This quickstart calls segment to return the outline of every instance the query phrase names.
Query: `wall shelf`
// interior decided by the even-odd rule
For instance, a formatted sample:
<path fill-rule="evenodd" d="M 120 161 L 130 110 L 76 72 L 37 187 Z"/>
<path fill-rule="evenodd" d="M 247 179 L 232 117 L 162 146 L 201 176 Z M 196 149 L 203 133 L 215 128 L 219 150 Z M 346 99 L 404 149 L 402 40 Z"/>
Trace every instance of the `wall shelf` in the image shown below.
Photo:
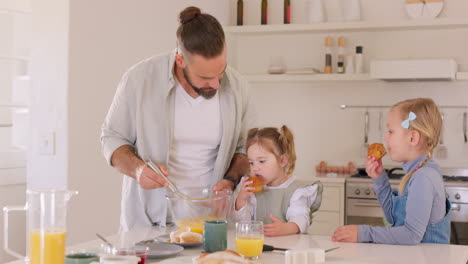
<path fill-rule="evenodd" d="M 353 81 L 381 81 L 378 79 L 372 79 L 369 74 L 242 74 L 249 82 L 254 83 L 281 82 L 285 82 L 289 83 L 294 82 L 330 82 Z M 468 72 L 458 72 L 456 78 L 457 81 L 468 81 Z"/>
<path fill-rule="evenodd" d="M 27 109 L 28 107 L 28 105 L 18 104 L 0 104 L 0 108 L 23 108 Z"/>
<path fill-rule="evenodd" d="M 242 75 L 250 82 L 254 83 L 265 82 L 289 82 L 287 83 L 296 82 L 309 82 L 332 81 L 378 81 L 371 79 L 369 74 L 261 74 L 257 75 L 246 74 Z"/>
<path fill-rule="evenodd" d="M 24 61 L 28 61 L 31 59 L 28 57 L 20 56 L 16 56 L 4 55 L 0 54 L 0 59 L 7 60 L 15 60 Z"/>
<path fill-rule="evenodd" d="M 468 18 L 438 18 L 436 19 L 402 20 L 398 21 L 368 21 L 346 22 L 332 22 L 312 24 L 290 24 L 286 25 L 282 24 L 274 25 L 256 25 L 234 26 L 228 26 L 224 28 L 226 33 L 234 34 L 281 33 L 317 32 L 349 32 L 354 31 L 358 32 L 369 31 L 381 31 L 404 30 L 445 29 L 464 28 L 468 28 Z"/>

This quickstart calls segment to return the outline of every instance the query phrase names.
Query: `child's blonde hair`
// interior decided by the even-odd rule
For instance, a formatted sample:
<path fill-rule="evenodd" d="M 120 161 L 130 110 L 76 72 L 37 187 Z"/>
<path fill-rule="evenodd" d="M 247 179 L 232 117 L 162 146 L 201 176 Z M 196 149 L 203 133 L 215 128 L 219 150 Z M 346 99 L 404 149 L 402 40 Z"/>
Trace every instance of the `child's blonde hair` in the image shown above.
<path fill-rule="evenodd" d="M 437 106 L 433 100 L 429 98 L 414 98 L 416 99 L 411 99 L 400 102 L 392 106 L 391 110 L 399 109 L 401 116 L 401 120 L 406 120 L 412 111 L 416 116 L 416 119 L 409 121 L 409 130 L 413 130 L 418 131 L 425 140 L 427 145 L 427 155 L 424 161 L 423 161 L 414 169 L 406 174 L 403 178 L 399 186 L 399 194 L 403 193 L 408 182 L 415 171 L 423 166 L 431 159 L 434 148 L 437 146 L 442 128 L 442 120 L 441 115 Z"/>
<path fill-rule="evenodd" d="M 253 145 L 257 143 L 264 149 L 274 154 L 277 159 L 279 159 L 281 155 L 286 154 L 288 161 L 288 163 L 285 169 L 287 177 L 291 175 L 294 170 L 295 166 L 296 156 L 293 135 L 291 131 L 287 126 L 284 125 L 280 128 L 271 127 L 259 128 L 253 128 L 249 130 L 246 145 L 246 149 Z"/>

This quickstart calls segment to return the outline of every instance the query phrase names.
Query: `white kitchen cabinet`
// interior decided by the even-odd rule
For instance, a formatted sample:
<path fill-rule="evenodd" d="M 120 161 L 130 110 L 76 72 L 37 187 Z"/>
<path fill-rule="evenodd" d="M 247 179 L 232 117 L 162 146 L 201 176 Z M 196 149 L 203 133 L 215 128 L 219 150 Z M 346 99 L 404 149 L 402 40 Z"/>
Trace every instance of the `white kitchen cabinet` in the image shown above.
<path fill-rule="evenodd" d="M 308 233 L 314 235 L 332 235 L 336 228 L 344 224 L 345 210 L 345 182 L 344 178 L 338 178 L 318 177 L 317 179 L 321 181 L 323 185 L 322 202 L 320 209 L 313 214 L 312 224 L 308 230 Z"/>

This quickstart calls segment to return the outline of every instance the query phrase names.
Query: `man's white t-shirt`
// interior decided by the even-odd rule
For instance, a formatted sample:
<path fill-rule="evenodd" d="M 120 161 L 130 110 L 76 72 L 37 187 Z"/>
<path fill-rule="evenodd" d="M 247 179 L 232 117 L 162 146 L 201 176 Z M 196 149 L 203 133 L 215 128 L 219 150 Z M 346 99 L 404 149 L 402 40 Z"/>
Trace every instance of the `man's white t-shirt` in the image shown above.
<path fill-rule="evenodd" d="M 175 103 L 174 136 L 170 151 L 168 169 L 169 167 L 169 177 L 179 188 L 188 187 L 209 187 L 221 140 L 222 134 L 222 126 L 219 99 L 219 92 L 212 99 L 206 99 L 201 96 L 193 99 L 184 89 L 179 82 L 176 88 Z"/>

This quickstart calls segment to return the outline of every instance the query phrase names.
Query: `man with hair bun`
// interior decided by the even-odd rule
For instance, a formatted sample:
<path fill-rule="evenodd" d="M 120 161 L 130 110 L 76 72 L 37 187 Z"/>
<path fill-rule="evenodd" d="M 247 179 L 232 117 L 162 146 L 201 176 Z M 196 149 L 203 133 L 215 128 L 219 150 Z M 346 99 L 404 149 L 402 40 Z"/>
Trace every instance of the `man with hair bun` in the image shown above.
<path fill-rule="evenodd" d="M 177 31 L 177 48 L 169 53 L 150 57 L 131 67 L 123 76 L 103 125 L 101 137 L 102 151 L 108 163 L 124 175 L 123 180 L 121 211 L 121 230 L 125 231 L 136 227 L 157 225 L 164 226 L 173 220 L 169 214 L 165 197 L 167 183 L 162 176 L 151 170 L 142 159 L 151 159 L 179 188 L 190 187 L 211 188 L 215 190 L 234 189 L 239 180 L 248 170 L 249 165 L 245 153 L 245 143 L 247 130 L 253 122 L 253 106 L 247 83 L 236 71 L 227 65 L 226 56 L 227 52 L 223 28 L 214 16 L 202 12 L 196 7 L 188 7 L 179 14 L 180 25 Z"/>

